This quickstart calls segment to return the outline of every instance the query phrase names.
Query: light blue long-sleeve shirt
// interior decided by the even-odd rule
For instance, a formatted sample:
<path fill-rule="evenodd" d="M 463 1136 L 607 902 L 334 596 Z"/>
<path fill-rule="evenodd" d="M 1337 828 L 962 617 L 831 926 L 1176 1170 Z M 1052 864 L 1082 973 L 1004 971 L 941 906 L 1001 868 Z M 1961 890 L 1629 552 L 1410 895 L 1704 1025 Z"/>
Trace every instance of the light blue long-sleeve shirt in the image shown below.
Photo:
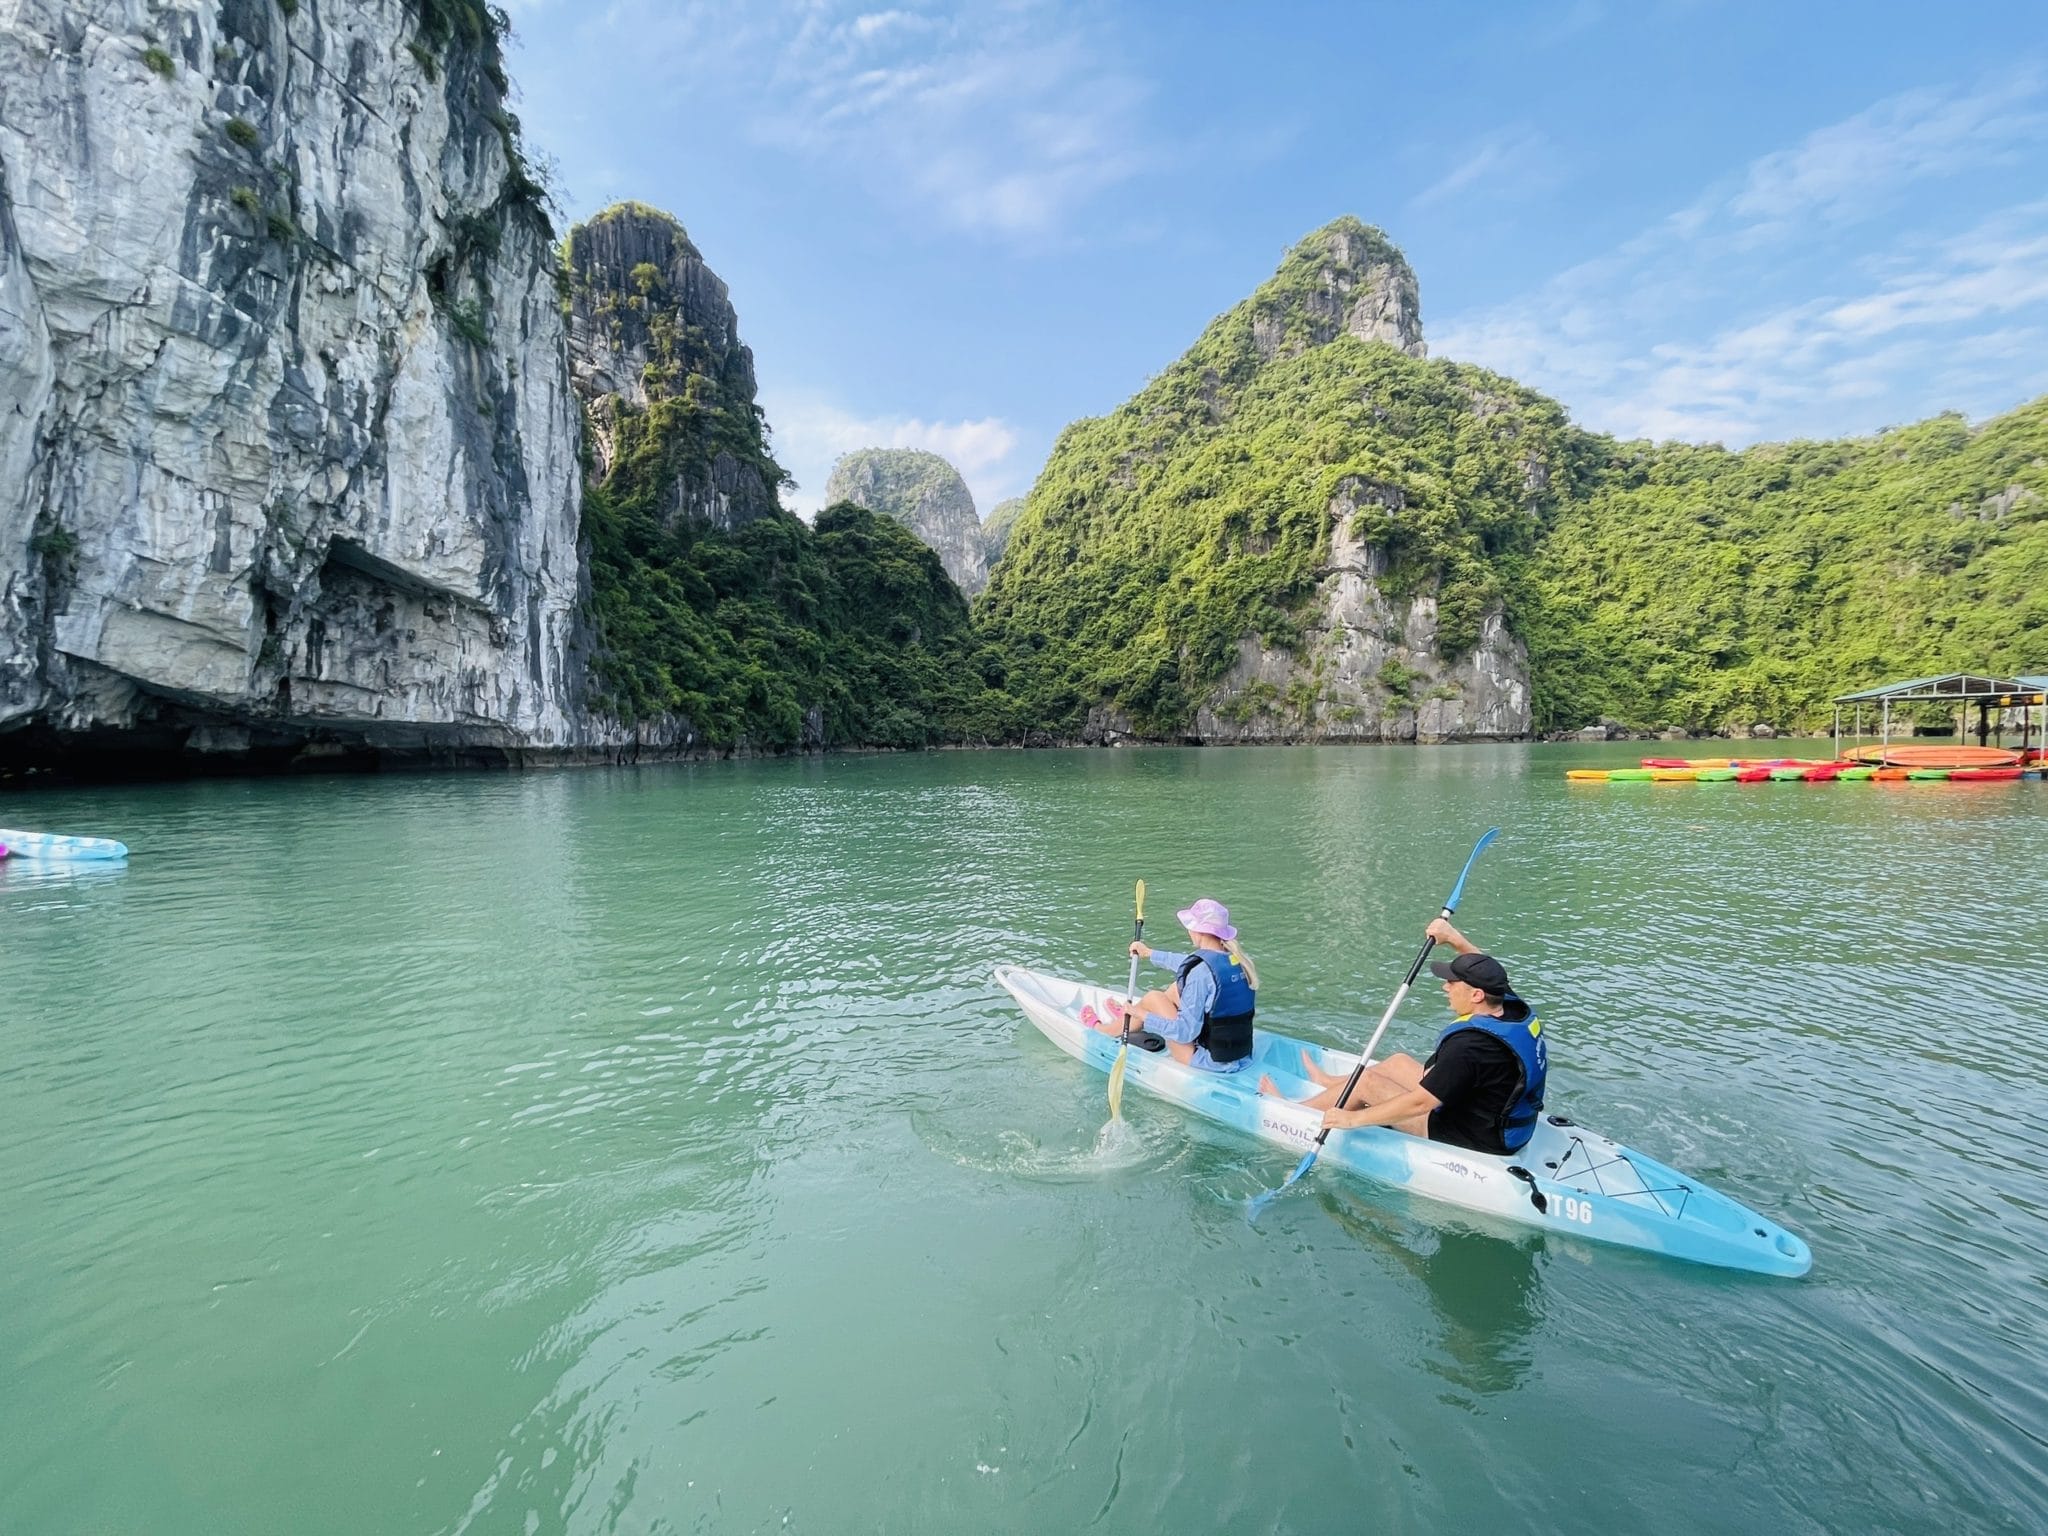
<path fill-rule="evenodd" d="M 1205 1017 L 1216 995 L 1217 983 L 1209 964 L 1203 963 L 1196 966 L 1181 985 L 1178 1015 L 1171 1020 L 1153 1017 L 1149 1022 L 1156 1032 L 1179 1043 L 1193 1043 L 1201 1033 Z M 1250 1065 L 1251 1057 L 1224 1064 L 1215 1063 L 1204 1046 L 1196 1045 L 1190 1063 L 1198 1069 L 1223 1074 L 1235 1073 Z M 1176 974 L 1191 956 L 1185 952 L 1178 953 L 1155 949 L 1150 956 L 1151 964 Z"/>

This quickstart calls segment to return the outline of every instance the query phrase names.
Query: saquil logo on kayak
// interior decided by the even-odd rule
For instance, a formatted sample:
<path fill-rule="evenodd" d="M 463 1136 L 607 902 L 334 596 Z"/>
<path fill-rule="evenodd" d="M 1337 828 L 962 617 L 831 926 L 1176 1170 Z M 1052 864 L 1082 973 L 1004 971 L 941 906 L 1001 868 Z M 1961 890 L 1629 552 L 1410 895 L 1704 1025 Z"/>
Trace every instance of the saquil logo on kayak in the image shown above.
<path fill-rule="evenodd" d="M 1315 1145 L 1315 1124 L 1303 1125 L 1298 1118 L 1276 1110 L 1268 1109 L 1261 1112 L 1260 1125 L 1262 1133 L 1274 1134 L 1305 1150 Z"/>

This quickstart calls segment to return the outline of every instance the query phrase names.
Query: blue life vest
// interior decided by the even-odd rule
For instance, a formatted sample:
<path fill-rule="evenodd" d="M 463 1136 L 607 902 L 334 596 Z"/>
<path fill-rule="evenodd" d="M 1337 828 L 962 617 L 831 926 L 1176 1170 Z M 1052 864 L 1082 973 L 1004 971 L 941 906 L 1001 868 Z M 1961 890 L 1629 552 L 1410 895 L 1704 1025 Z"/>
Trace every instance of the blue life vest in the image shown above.
<path fill-rule="evenodd" d="M 1189 956 L 1177 973 L 1176 984 L 1183 986 L 1197 965 L 1207 963 L 1215 979 L 1217 988 L 1195 1042 L 1206 1050 L 1211 1060 L 1220 1066 L 1249 1057 L 1253 1051 L 1255 992 L 1242 966 L 1226 952 L 1198 949 Z"/>
<path fill-rule="evenodd" d="M 1438 1047 L 1453 1034 L 1466 1029 L 1478 1029 L 1507 1045 L 1514 1052 L 1521 1069 L 1522 1081 L 1520 1089 L 1495 1122 L 1502 1143 L 1511 1150 L 1519 1150 L 1532 1137 L 1543 1106 L 1547 1072 L 1547 1046 L 1542 1037 L 1542 1024 L 1521 998 L 1510 996 L 1507 1000 L 1510 1010 L 1519 1005 L 1522 1018 L 1515 1020 L 1479 1014 L 1458 1017 L 1439 1037 Z"/>

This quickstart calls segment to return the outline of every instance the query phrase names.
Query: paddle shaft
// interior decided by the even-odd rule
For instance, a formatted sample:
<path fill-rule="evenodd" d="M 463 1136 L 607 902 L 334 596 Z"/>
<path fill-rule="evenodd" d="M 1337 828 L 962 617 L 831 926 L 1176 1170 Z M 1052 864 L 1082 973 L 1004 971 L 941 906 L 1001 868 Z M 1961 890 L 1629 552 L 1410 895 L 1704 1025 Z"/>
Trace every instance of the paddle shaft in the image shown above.
<path fill-rule="evenodd" d="M 1144 923 L 1143 910 L 1143 881 L 1137 887 L 1133 945 L 1141 943 Z M 1136 989 L 1139 961 L 1139 957 L 1134 951 L 1130 958 L 1130 970 L 1127 985 L 1127 1002 L 1134 1007 L 1138 996 Z M 1121 1041 L 1127 1045 L 1130 1029 L 1130 1007 L 1124 1013 Z"/>

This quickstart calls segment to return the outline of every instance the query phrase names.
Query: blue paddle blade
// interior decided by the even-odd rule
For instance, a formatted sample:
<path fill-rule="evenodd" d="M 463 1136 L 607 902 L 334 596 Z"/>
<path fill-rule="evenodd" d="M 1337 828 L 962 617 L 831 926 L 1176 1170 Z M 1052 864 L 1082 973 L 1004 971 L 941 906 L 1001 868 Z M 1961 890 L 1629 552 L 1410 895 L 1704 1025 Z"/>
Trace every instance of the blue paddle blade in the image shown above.
<path fill-rule="evenodd" d="M 1254 1196 L 1248 1201 L 1247 1220 L 1254 1222 L 1262 1212 L 1288 1188 L 1306 1174 L 1315 1162 L 1320 1148 L 1314 1146 L 1304 1157 L 1278 1188 Z"/>

